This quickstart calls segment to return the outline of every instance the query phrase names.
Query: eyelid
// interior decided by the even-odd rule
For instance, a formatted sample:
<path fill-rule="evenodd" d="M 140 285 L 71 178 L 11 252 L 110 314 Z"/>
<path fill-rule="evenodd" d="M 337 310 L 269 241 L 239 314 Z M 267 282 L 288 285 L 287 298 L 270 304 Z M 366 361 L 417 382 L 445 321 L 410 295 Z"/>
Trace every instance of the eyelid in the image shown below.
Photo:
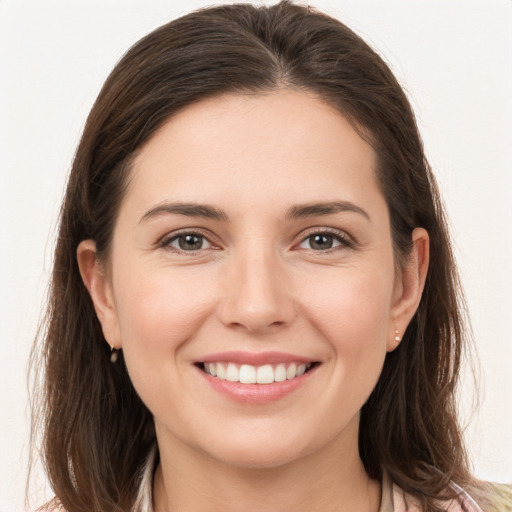
<path fill-rule="evenodd" d="M 178 230 L 167 233 L 157 241 L 157 246 L 179 254 L 185 254 L 189 256 L 209 250 L 217 250 L 220 248 L 218 243 L 214 242 L 214 238 L 211 233 L 200 228 L 183 228 Z M 170 242 L 184 235 L 195 235 L 200 236 L 213 246 L 205 249 L 200 249 L 193 251 L 186 251 L 170 246 Z"/>
<path fill-rule="evenodd" d="M 339 248 L 353 248 L 357 245 L 356 240 L 345 231 L 334 228 L 328 227 L 321 227 L 319 226 L 310 228 L 304 232 L 301 233 L 299 241 L 293 246 L 296 247 L 302 243 L 310 237 L 316 234 L 327 234 L 335 237 L 339 241 L 341 245 L 324 251 L 314 251 L 320 253 L 327 253 L 333 251 Z"/>
<path fill-rule="evenodd" d="M 216 250 L 220 249 L 218 242 L 215 242 L 215 238 L 212 233 L 201 228 L 188 227 L 167 233 L 160 238 L 157 242 L 157 247 L 165 248 L 175 253 L 182 254 L 186 253 L 190 256 L 208 250 Z M 357 244 L 356 240 L 345 231 L 331 227 L 317 226 L 308 229 L 302 232 L 298 241 L 292 246 L 295 248 L 309 237 L 318 234 L 328 234 L 335 237 L 342 245 L 324 251 L 314 251 L 327 253 L 338 248 L 354 248 Z M 170 246 L 169 243 L 180 236 L 189 234 L 192 235 L 199 235 L 208 241 L 213 246 L 206 249 L 199 249 L 195 251 L 183 251 Z"/>

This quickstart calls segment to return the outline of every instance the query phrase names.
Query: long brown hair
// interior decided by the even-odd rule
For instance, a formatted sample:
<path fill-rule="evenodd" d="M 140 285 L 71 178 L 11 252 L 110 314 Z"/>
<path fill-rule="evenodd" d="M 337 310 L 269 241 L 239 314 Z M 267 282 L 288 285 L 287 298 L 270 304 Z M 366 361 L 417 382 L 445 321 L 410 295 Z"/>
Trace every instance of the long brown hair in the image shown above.
<path fill-rule="evenodd" d="M 359 451 L 369 477 L 380 479 L 385 471 L 394 482 L 421 501 L 426 512 L 438 511 L 435 500 L 446 495 L 450 480 L 464 487 L 472 484 L 457 418 L 454 394 L 465 342 L 460 289 L 439 193 L 427 161 L 409 101 L 385 62 L 360 38 L 340 22 L 313 9 L 283 1 L 273 7 L 256 7 L 246 4 L 223 6 L 199 10 L 166 24 L 142 39 L 126 53 L 108 78 L 91 111 L 74 160 L 61 213 L 46 322 L 40 337 L 40 347 L 34 350 L 33 367 L 41 360 L 45 371 L 41 407 L 35 411 L 34 424 L 42 427 L 43 460 L 57 501 L 69 512 L 124 511 L 131 509 L 139 482 L 140 470 L 155 439 L 152 417 L 132 387 L 122 356 L 116 365 L 109 364 L 108 347 L 79 273 L 75 249 L 83 239 L 95 239 L 99 254 L 106 257 L 133 159 L 139 149 L 169 117 L 186 106 L 217 94 L 295 88 L 314 92 L 338 109 L 374 148 L 378 158 L 378 180 L 389 207 L 396 264 L 402 264 L 410 250 L 412 229 L 423 226 L 430 235 L 431 261 L 422 300 L 399 348 L 387 355 L 381 377 L 361 413 Z"/>

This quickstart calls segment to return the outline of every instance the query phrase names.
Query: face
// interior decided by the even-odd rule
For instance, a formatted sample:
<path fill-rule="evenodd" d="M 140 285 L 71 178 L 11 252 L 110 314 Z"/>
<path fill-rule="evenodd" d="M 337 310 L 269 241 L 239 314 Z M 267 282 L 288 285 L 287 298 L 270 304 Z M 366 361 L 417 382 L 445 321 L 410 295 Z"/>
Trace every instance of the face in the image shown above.
<path fill-rule="evenodd" d="M 375 178 L 376 155 L 343 116 L 311 93 L 283 91 L 261 95 L 228 95 L 203 101 L 183 110 L 167 122 L 140 151 L 134 163 L 129 188 L 122 203 L 114 233 L 107 272 L 84 271 L 91 246 L 82 248 L 81 266 L 109 344 L 122 348 L 132 382 L 154 417 L 160 446 L 181 446 L 198 455 L 236 466 L 265 467 L 279 465 L 335 447 L 356 450 L 359 412 L 377 382 L 387 352 L 395 347 L 395 328 L 403 330 L 415 307 L 403 272 L 395 272 L 388 209 Z"/>

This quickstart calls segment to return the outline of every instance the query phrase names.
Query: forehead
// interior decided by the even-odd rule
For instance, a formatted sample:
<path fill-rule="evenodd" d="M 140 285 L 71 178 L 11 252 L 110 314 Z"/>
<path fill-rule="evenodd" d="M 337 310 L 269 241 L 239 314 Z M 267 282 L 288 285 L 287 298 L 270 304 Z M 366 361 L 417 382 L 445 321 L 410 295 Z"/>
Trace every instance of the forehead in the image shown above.
<path fill-rule="evenodd" d="M 244 205 L 263 208 L 276 202 L 301 202 L 339 199 L 339 193 L 346 200 L 356 200 L 370 190 L 378 192 L 375 176 L 376 157 L 372 148 L 356 132 L 349 121 L 331 106 L 312 93 L 290 90 L 286 90 L 263 94 L 230 94 L 204 100 L 185 108 L 167 121 L 145 145 L 138 154 L 133 164 L 131 180 L 126 199 L 134 199 L 140 204 L 169 200 L 177 200 L 213 202 L 235 198 Z"/>

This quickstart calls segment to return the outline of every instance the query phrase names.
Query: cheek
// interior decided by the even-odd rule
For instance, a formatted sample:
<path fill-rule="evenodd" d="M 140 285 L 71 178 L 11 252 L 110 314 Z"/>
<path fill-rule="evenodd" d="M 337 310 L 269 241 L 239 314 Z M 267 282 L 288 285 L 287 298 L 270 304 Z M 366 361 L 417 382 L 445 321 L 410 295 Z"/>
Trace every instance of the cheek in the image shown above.
<path fill-rule="evenodd" d="M 379 376 L 386 353 L 386 345 L 391 319 L 391 309 L 393 293 L 393 273 L 385 271 L 380 267 L 370 268 L 364 270 L 355 268 L 340 268 L 339 271 L 323 278 L 319 276 L 304 284 L 304 288 L 301 294 L 304 298 L 303 306 L 311 323 L 331 352 L 333 365 L 337 370 L 336 374 L 344 379 L 343 388 L 347 386 L 356 388 L 362 386 L 371 390 Z"/>
<path fill-rule="evenodd" d="M 124 279 L 116 291 L 120 301 L 116 302 L 123 350 L 128 351 L 144 352 L 144 357 L 159 357 L 165 352 L 174 352 L 195 333 L 209 313 L 214 302 L 213 288 L 205 285 L 204 279 L 191 278 L 188 272 L 171 272 L 165 269 L 157 269 L 138 274 L 142 277 Z"/>
<path fill-rule="evenodd" d="M 385 335 L 381 328 L 390 320 L 391 307 L 393 294 L 393 283 L 392 272 L 385 271 L 381 268 L 358 269 L 354 268 L 341 268 L 335 272 L 327 273 L 323 276 L 318 274 L 307 280 L 303 279 L 300 293 L 304 307 L 309 313 L 309 317 L 319 330 L 339 331 L 346 333 L 353 333 L 355 340 L 373 329 L 377 330 Z"/>
<path fill-rule="evenodd" d="M 212 295 L 212 287 L 206 287 L 204 279 L 198 280 L 191 279 L 187 273 L 173 273 L 168 269 L 147 269 L 137 274 L 126 275 L 117 288 L 116 293 L 120 300 L 116 303 L 123 353 L 130 378 L 137 392 L 150 411 L 156 416 L 164 414 L 174 418 L 181 418 L 179 411 L 187 407 L 187 394 L 174 391 L 181 390 L 184 377 L 188 365 L 176 364 L 184 358 L 182 347 L 192 340 L 210 315 L 214 299 Z M 163 400 L 165 404 L 165 414 L 162 410 Z"/>

